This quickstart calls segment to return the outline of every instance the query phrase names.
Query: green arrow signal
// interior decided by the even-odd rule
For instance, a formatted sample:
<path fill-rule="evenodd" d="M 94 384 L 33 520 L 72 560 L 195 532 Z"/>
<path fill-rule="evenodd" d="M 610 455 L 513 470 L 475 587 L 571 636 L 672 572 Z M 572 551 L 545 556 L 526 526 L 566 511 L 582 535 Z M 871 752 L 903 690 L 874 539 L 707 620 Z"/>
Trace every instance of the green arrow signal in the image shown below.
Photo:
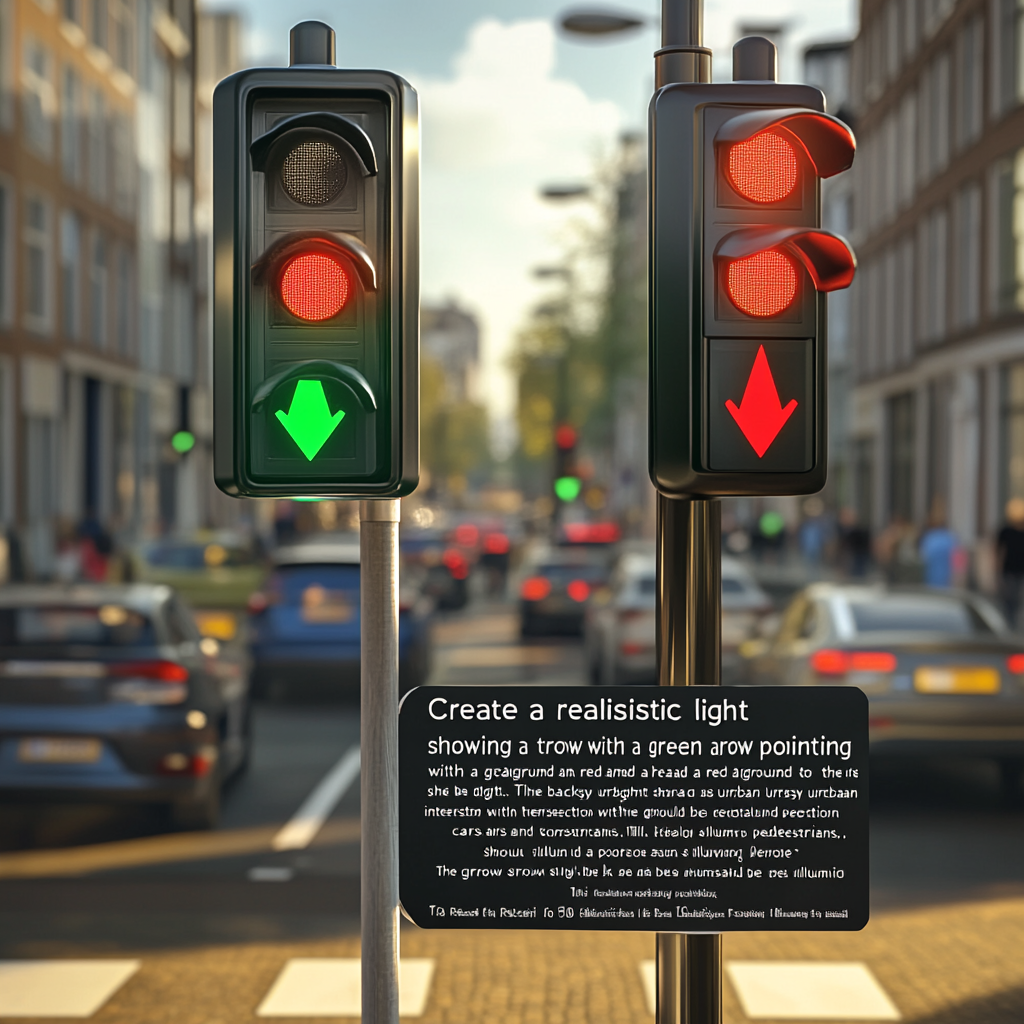
<path fill-rule="evenodd" d="M 309 461 L 315 457 L 332 434 L 346 414 L 340 409 L 332 415 L 328 405 L 322 381 L 314 379 L 302 379 L 297 382 L 288 413 L 278 409 L 275 415 Z"/>

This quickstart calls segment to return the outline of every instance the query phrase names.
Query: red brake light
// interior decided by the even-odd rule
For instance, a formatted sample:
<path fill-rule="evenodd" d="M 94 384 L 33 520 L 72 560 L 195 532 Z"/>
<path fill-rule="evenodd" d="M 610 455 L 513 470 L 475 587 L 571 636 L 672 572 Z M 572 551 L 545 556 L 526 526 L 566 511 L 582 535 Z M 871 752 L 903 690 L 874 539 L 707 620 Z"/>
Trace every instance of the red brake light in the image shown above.
<path fill-rule="evenodd" d="M 449 548 L 444 553 L 442 557 L 442 562 L 449 570 L 453 578 L 457 580 L 465 580 L 469 574 L 469 562 L 461 552 L 454 548 Z"/>
<path fill-rule="evenodd" d="M 472 524 L 461 524 L 454 530 L 454 539 L 457 544 L 467 547 L 473 547 L 479 542 L 479 531 L 478 527 Z"/>
<path fill-rule="evenodd" d="M 188 680 L 189 672 L 186 667 L 174 662 L 163 660 L 140 661 L 115 663 L 108 666 L 108 674 L 113 677 L 129 677 L 150 679 L 168 683 L 182 683 Z"/>
<path fill-rule="evenodd" d="M 796 295 L 798 278 L 797 269 L 792 259 L 777 249 L 767 249 L 744 258 L 735 260 L 728 265 L 726 287 L 730 299 L 741 311 L 751 316 L 762 317 L 772 316 L 782 312 L 791 305 Z"/>
<path fill-rule="evenodd" d="M 285 263 L 280 278 L 280 293 L 282 302 L 291 313 L 300 319 L 316 322 L 327 320 L 335 316 L 344 308 L 350 293 L 350 285 L 348 275 L 338 260 L 325 252 L 306 252 L 294 256 Z"/>
<path fill-rule="evenodd" d="M 873 652 L 858 651 L 850 653 L 850 668 L 854 671 L 877 672 L 886 673 L 895 671 L 897 664 L 897 657 L 889 652 Z"/>
<path fill-rule="evenodd" d="M 1016 674 L 1024 674 L 1024 653 L 1018 653 L 1009 656 L 1007 659 L 1007 668 L 1009 672 Z"/>
<path fill-rule="evenodd" d="M 593 544 L 614 543 L 618 541 L 621 535 L 618 525 L 613 522 L 605 522 L 601 523 L 570 523 L 565 525 L 564 529 L 565 539 L 570 543 Z"/>
<path fill-rule="evenodd" d="M 726 173 L 732 187 L 744 198 L 755 203 L 772 203 L 780 201 L 790 195 L 796 186 L 798 177 L 798 164 L 796 152 L 791 143 L 774 131 L 764 130 L 743 141 L 732 146 L 729 151 Z"/>
<path fill-rule="evenodd" d="M 573 580 L 566 586 L 566 592 L 571 599 L 579 603 L 585 602 L 589 596 L 591 588 L 587 582 L 583 580 Z"/>
<path fill-rule="evenodd" d="M 811 668 L 820 675 L 843 675 L 848 670 L 848 658 L 846 653 L 838 650 L 830 649 L 820 649 L 811 655 L 810 662 Z"/>
<path fill-rule="evenodd" d="M 510 549 L 510 543 L 509 539 L 505 534 L 499 533 L 490 533 L 484 536 L 483 547 L 485 553 L 499 555 L 508 553 Z"/>
<path fill-rule="evenodd" d="M 549 595 L 551 591 L 551 586 L 550 581 L 543 577 L 536 576 L 527 578 L 523 583 L 521 589 L 521 595 L 524 600 L 531 601 L 537 601 L 541 600 Z"/>

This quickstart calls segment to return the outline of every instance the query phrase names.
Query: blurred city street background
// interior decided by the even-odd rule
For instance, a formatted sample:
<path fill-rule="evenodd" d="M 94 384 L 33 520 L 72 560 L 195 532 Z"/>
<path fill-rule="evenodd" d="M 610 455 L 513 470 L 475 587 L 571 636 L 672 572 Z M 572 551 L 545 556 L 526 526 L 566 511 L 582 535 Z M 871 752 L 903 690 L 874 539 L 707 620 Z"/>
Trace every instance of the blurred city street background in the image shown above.
<path fill-rule="evenodd" d="M 593 45 L 561 29 L 555 2 L 418 5 L 393 0 L 361 9 L 195 8 L 191 0 L 0 0 L 0 1019 L 87 1017 L 103 1024 L 231 1024 L 270 1015 L 294 1020 L 358 1016 L 358 1001 L 295 979 L 327 962 L 336 979 L 359 950 L 359 563 L 357 502 L 228 499 L 213 486 L 211 384 L 212 89 L 222 77 L 257 62 L 282 63 L 290 22 L 320 15 L 338 28 L 340 63 L 394 67 L 420 89 L 425 112 L 420 488 L 401 504 L 400 686 L 505 684 L 595 686 L 654 682 L 655 496 L 647 475 L 647 188 L 645 114 L 655 37 L 649 25 Z M 723 683 L 856 684 L 871 700 L 871 923 L 862 933 L 746 933 L 725 938 L 726 963 L 864 964 L 881 1002 L 761 1014 L 728 972 L 725 1019 L 901 1019 L 929 1024 L 1019 1024 L 1024 1018 L 1024 206 L 1024 10 L 1016 0 L 867 0 L 816 6 L 708 3 L 708 37 L 724 80 L 732 41 L 755 32 L 779 43 L 783 79 L 817 85 L 859 138 L 854 171 L 823 187 L 823 225 L 851 239 L 861 264 L 854 287 L 829 300 L 830 482 L 818 496 L 723 500 Z M 431 1024 L 650 1021 L 653 936 L 637 933 L 424 931 L 403 924 L 403 1015 Z"/>

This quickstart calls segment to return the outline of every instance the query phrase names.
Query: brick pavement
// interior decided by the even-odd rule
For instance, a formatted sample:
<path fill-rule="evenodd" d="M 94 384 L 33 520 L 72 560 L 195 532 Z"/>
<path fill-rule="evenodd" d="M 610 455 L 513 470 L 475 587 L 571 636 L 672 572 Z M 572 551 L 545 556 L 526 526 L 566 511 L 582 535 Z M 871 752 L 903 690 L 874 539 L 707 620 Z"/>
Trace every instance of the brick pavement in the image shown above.
<path fill-rule="evenodd" d="M 725 940 L 726 959 L 865 960 L 907 1020 L 921 1024 L 1022 1024 L 1024 1020 L 1024 897 L 877 913 L 862 933 L 758 933 L 729 935 Z M 613 1024 L 650 1022 L 640 981 L 639 962 L 653 957 L 654 937 L 638 933 L 493 931 L 427 932 L 408 926 L 402 930 L 402 955 L 436 957 L 437 969 L 422 1024 Z M 246 942 L 186 948 L 138 950 L 143 967 L 91 1020 L 101 1024 L 255 1024 L 254 1010 L 289 957 L 358 955 L 356 936 L 331 940 Z M 725 997 L 725 1022 L 739 1024 L 745 1019 L 727 982 Z M 28 942 L 15 956 L 46 955 Z"/>

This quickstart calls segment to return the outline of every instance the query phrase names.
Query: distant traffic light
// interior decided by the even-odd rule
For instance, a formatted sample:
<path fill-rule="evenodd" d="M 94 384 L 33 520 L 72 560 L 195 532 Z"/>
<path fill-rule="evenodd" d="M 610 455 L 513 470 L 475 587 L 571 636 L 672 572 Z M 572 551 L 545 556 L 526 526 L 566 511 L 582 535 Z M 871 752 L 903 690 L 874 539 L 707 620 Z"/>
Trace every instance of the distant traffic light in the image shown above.
<path fill-rule="evenodd" d="M 305 23 L 294 30 L 292 67 L 243 70 L 219 83 L 214 96 L 215 346 L 215 474 L 219 487 L 237 496 L 395 497 L 413 491 L 418 478 L 418 157 L 416 92 L 399 77 L 387 72 L 333 68 L 333 31 L 317 23 Z"/>
<path fill-rule="evenodd" d="M 557 427 L 555 432 L 556 464 L 553 488 L 556 496 L 561 502 L 570 503 L 576 500 L 582 488 L 582 481 L 576 469 L 576 456 L 577 432 L 571 425 L 562 424 Z"/>
<path fill-rule="evenodd" d="M 857 264 L 846 241 L 820 228 L 820 180 L 850 167 L 856 150 L 852 132 L 843 122 L 824 113 L 824 96 L 813 87 L 744 80 L 726 84 L 673 84 L 660 89 L 652 101 L 651 187 L 652 203 L 650 464 L 654 484 L 666 495 L 743 495 L 805 493 L 821 490 L 826 478 L 826 292 L 850 285 Z M 736 45 L 765 53 L 768 41 L 750 38 Z"/>

